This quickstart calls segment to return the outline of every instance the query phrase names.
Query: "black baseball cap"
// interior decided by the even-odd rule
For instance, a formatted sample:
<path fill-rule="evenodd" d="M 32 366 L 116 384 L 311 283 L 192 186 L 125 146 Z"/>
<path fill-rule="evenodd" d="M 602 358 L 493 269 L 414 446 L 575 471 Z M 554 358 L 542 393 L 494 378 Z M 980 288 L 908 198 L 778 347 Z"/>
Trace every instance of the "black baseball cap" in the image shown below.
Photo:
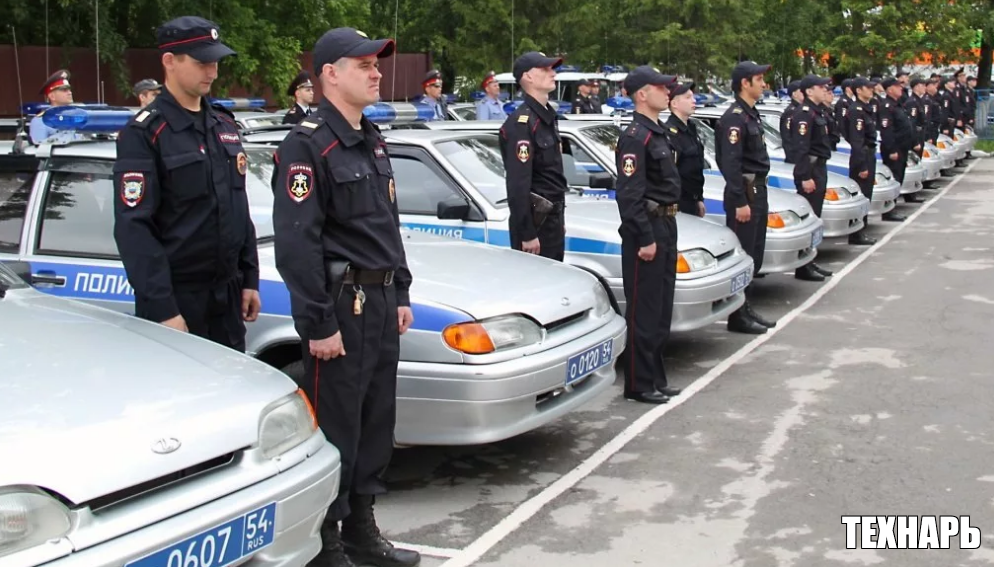
<path fill-rule="evenodd" d="M 771 69 L 772 65 L 766 64 L 759 64 L 753 61 L 741 61 L 733 68 L 731 77 L 733 85 L 737 87 L 743 79 L 750 79 L 753 77 L 764 74 Z"/>
<path fill-rule="evenodd" d="M 134 84 L 133 89 L 133 94 L 138 95 L 146 91 L 152 91 L 161 90 L 162 85 L 155 80 L 150 78 L 144 79 Z"/>
<path fill-rule="evenodd" d="M 691 81 L 677 84 L 676 86 L 671 88 L 670 93 L 671 99 L 677 96 L 679 96 L 687 92 L 695 89 L 695 83 Z"/>
<path fill-rule="evenodd" d="M 801 82 L 800 80 L 796 80 L 790 82 L 787 86 L 787 91 L 788 95 L 791 95 L 799 89 L 800 89 Z"/>
<path fill-rule="evenodd" d="M 558 66 L 563 62 L 563 58 L 553 57 L 548 57 L 543 53 L 535 51 L 525 53 L 516 59 L 513 65 L 513 75 L 516 81 L 520 81 L 523 74 L 535 68 L 539 68 L 554 67 Z"/>
<path fill-rule="evenodd" d="M 644 65 L 637 67 L 627 74 L 622 85 L 631 98 L 635 92 L 647 85 L 665 86 L 671 88 L 677 86 L 677 77 L 674 75 L 665 75 L 661 73 L 656 69 L 648 65 Z"/>
<path fill-rule="evenodd" d="M 832 83 L 832 78 L 820 77 L 816 75 L 809 74 L 800 81 L 800 89 L 803 91 L 809 88 L 828 85 Z"/>
<path fill-rule="evenodd" d="M 324 65 L 334 63 L 344 57 L 356 58 L 375 55 L 379 58 L 388 57 L 394 53 L 395 43 L 393 39 L 385 39 L 371 40 L 364 32 L 348 27 L 333 28 L 325 33 L 316 41 L 313 50 L 314 75 L 320 76 Z"/>
<path fill-rule="evenodd" d="M 845 78 L 841 83 L 841 86 L 843 90 L 849 88 L 847 89 L 852 89 L 853 87 L 853 79 L 849 78 Z"/>
<path fill-rule="evenodd" d="M 915 86 L 922 85 L 927 85 L 929 81 L 923 78 L 919 77 L 915 77 L 910 80 L 910 87 L 914 88 Z"/>
<path fill-rule="evenodd" d="M 584 78 L 585 79 L 581 79 L 577 82 L 577 86 L 589 86 L 593 83 L 589 80 Z"/>
<path fill-rule="evenodd" d="M 851 80 L 851 88 L 854 90 L 861 88 L 874 88 L 878 84 L 876 81 L 868 79 L 864 77 L 857 77 Z"/>
<path fill-rule="evenodd" d="M 886 89 L 896 85 L 900 85 L 900 81 L 894 77 L 886 77 L 880 84 Z"/>
<path fill-rule="evenodd" d="M 236 55 L 236 52 L 220 41 L 220 29 L 214 22 L 195 16 L 183 16 L 162 24 L 157 30 L 157 43 L 160 51 L 188 55 L 202 63 L 213 63 L 227 56 Z"/>

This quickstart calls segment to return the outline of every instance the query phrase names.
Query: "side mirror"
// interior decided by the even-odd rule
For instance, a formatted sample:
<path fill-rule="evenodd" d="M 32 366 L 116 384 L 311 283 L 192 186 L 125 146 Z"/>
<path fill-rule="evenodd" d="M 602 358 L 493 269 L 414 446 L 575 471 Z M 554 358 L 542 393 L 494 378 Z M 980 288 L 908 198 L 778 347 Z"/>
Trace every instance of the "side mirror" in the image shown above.
<path fill-rule="evenodd" d="M 589 188 L 594 189 L 615 189 L 615 181 L 613 176 L 608 172 L 598 172 L 590 174 Z"/>
<path fill-rule="evenodd" d="M 441 201 L 437 205 L 437 218 L 441 220 L 467 220 L 470 213 L 470 204 L 464 199 L 457 197 L 452 197 Z"/>

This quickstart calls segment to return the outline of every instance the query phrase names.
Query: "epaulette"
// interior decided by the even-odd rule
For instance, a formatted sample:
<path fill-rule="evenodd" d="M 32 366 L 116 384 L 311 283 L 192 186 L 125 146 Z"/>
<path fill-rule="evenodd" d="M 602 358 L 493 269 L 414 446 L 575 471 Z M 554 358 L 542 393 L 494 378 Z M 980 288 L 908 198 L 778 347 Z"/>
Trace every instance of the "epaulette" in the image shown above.
<path fill-rule="evenodd" d="M 216 111 L 219 111 L 226 115 L 234 122 L 235 118 L 233 111 L 219 104 L 211 104 L 211 108 Z"/>
<path fill-rule="evenodd" d="M 319 115 L 311 115 L 298 123 L 293 131 L 309 137 L 313 135 L 316 130 L 324 123 L 324 118 Z"/>
<path fill-rule="evenodd" d="M 672 127 L 672 125 L 669 129 L 673 134 L 677 134 L 679 131 L 676 127 Z"/>
<path fill-rule="evenodd" d="M 806 112 L 810 110 L 809 106 L 805 105 L 803 106 L 802 107 L 802 111 L 804 111 Z"/>
<path fill-rule="evenodd" d="M 520 113 L 517 118 L 515 122 L 520 124 L 524 124 L 528 123 L 531 117 L 529 110 L 526 108 L 522 108 Z"/>
<path fill-rule="evenodd" d="M 739 114 L 743 113 L 743 109 L 740 107 L 737 106 L 733 108 L 733 113 L 735 114 Z"/>
<path fill-rule="evenodd" d="M 130 126 L 146 129 L 153 123 L 159 114 L 159 110 L 156 108 L 146 108 L 139 111 L 132 119 L 129 123 Z"/>

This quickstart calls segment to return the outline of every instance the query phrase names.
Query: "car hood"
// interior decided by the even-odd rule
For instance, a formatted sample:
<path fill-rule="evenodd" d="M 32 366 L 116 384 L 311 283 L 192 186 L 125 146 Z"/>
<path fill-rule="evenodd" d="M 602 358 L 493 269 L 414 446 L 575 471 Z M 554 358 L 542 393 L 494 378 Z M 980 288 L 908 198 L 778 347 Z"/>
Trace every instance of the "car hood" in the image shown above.
<path fill-rule="evenodd" d="M 610 243 L 620 243 L 621 239 L 618 230 L 621 221 L 616 201 L 571 195 L 567 197 L 566 215 L 567 234 L 571 237 L 578 236 Z M 678 238 L 677 247 L 680 252 L 698 248 L 706 249 L 717 257 L 738 247 L 739 241 L 733 232 L 727 228 L 684 213 L 678 213 L 676 217 L 678 229 Z"/>
<path fill-rule="evenodd" d="M 786 211 L 792 211 L 802 217 L 812 212 L 809 202 L 795 192 L 785 191 L 768 191 L 768 204 L 770 213 Z M 712 199 L 723 202 L 725 180 L 720 175 L 705 175 L 704 194 L 706 199 Z"/>
<path fill-rule="evenodd" d="M 431 310 L 433 316 L 443 309 L 450 323 L 475 319 L 479 320 L 502 315 L 522 313 L 545 325 L 591 308 L 595 305 L 594 290 L 599 283 L 596 278 L 582 270 L 562 263 L 504 248 L 433 235 L 413 230 L 401 229 L 408 265 L 413 277 L 410 294 L 417 327 L 420 309 Z M 259 249 L 261 274 L 264 279 L 283 282 L 276 268 L 274 246 L 264 246 Z M 558 298 L 569 297 L 569 306 L 564 306 Z M 288 293 L 281 282 L 282 294 Z M 548 301 L 552 296 L 558 301 Z M 267 300 L 274 300 L 267 293 Z"/>
<path fill-rule="evenodd" d="M 3 361 L 4 377 L 0 382 L 0 485 L 33 485 L 61 494 L 74 503 L 82 503 L 219 457 L 257 443 L 260 413 L 269 404 L 297 390 L 295 384 L 284 375 L 258 361 L 202 339 L 106 310 L 24 289 L 11 291 L 0 302 L 0 357 Z M 152 451 L 153 442 L 170 437 L 181 441 L 178 451 L 163 455 Z"/>

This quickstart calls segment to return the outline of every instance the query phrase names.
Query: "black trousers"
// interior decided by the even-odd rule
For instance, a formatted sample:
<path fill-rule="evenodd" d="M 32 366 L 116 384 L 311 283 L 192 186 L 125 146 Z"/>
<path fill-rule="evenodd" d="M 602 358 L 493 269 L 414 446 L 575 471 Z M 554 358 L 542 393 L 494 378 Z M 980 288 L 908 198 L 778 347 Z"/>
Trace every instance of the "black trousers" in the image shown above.
<path fill-rule="evenodd" d="M 558 210 L 551 212 L 537 229 L 538 238 L 540 243 L 540 256 L 560 261 L 564 260 L 565 244 L 565 227 L 564 206 L 560 204 Z M 522 250 L 522 242 L 515 230 L 511 227 L 510 234 L 512 248 L 516 250 Z"/>
<path fill-rule="evenodd" d="M 699 203 L 701 202 L 691 198 L 684 198 L 682 195 L 678 202 L 678 211 L 697 217 L 699 217 Z"/>
<path fill-rule="evenodd" d="M 908 157 L 908 151 L 906 150 L 881 149 L 881 155 L 883 163 L 892 170 L 895 178 L 899 183 L 903 185 Z M 890 159 L 891 153 L 897 153 L 899 157 L 895 160 Z"/>
<path fill-rule="evenodd" d="M 396 289 L 393 285 L 363 285 L 365 300 L 362 314 L 354 315 L 353 304 L 356 293 L 353 286 L 345 285 L 335 309 L 346 355 L 322 362 L 309 353 L 309 338 L 302 337 L 304 372 L 300 385 L 312 402 L 321 428 L 327 438 L 340 451 L 342 464 L 340 489 L 328 512 L 328 521 L 340 521 L 350 514 L 349 495 L 376 495 L 387 492 L 383 477 L 392 456 L 396 415 L 396 393 L 399 341 Z"/>
<path fill-rule="evenodd" d="M 758 274 L 762 266 L 766 243 L 767 220 L 769 208 L 768 203 L 768 188 L 764 185 L 757 185 L 755 200 L 750 206 L 752 216 L 748 222 L 741 223 L 736 220 L 734 207 L 729 210 L 726 204 L 726 226 L 736 234 L 743 248 L 754 260 L 754 275 Z"/>
<path fill-rule="evenodd" d="M 181 315 L 184 319 L 191 334 L 207 339 L 240 352 L 245 352 L 245 339 L 246 329 L 242 314 L 242 293 L 240 278 L 232 278 L 228 282 L 205 288 L 192 288 L 174 287 L 174 297 Z M 135 308 L 137 317 L 151 320 L 140 298 L 136 298 Z"/>
<path fill-rule="evenodd" d="M 636 236 L 622 230 L 622 266 L 624 291 L 627 299 L 626 318 L 628 325 L 628 336 L 626 349 L 622 356 L 625 375 L 624 390 L 626 394 L 653 392 L 655 388 L 666 388 L 667 380 L 663 363 L 663 354 L 670 334 L 676 279 L 677 247 L 677 224 L 675 216 L 651 219 L 657 249 L 655 258 L 649 263 L 638 258 L 639 243 Z"/>
<path fill-rule="evenodd" d="M 815 183 L 816 188 L 814 192 L 810 193 L 805 192 L 802 187 L 802 180 L 795 176 L 794 181 L 797 193 L 806 199 L 812 208 L 815 215 L 820 218 L 822 213 L 827 186 L 828 175 L 827 166 L 827 159 L 819 157 L 812 167 L 812 177 Z M 809 159 L 806 155 L 803 159 Z"/>
<path fill-rule="evenodd" d="M 849 176 L 857 183 L 862 193 L 868 200 L 872 200 L 876 169 L 875 149 L 863 149 L 865 156 L 862 162 L 866 164 L 868 174 L 866 179 L 859 178 L 859 174 L 862 170 L 857 171 L 854 165 L 854 160 L 851 155 L 850 160 Z"/>

